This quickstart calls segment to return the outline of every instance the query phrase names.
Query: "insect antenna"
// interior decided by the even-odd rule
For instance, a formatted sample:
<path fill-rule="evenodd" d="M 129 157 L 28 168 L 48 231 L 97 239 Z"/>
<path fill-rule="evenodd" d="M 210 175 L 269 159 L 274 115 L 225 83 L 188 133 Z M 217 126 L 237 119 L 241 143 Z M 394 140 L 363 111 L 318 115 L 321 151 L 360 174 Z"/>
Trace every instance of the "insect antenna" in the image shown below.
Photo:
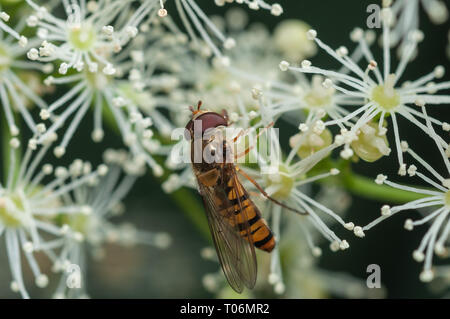
<path fill-rule="evenodd" d="M 191 111 L 193 115 L 198 114 L 196 113 L 200 112 L 200 109 L 202 105 L 202 101 L 200 100 L 199 99 L 197 106 L 197 110 L 195 110 L 193 106 L 189 106 L 189 110 Z"/>

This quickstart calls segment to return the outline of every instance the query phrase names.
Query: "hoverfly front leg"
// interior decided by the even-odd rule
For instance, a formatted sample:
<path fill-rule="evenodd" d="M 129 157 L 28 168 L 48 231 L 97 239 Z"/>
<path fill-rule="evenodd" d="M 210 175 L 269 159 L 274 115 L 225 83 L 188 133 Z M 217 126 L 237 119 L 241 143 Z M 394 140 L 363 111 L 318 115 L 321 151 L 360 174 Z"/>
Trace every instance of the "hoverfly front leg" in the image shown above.
<path fill-rule="evenodd" d="M 241 157 L 246 155 L 255 147 L 256 143 L 255 144 L 250 146 L 244 151 L 235 155 L 235 160 L 236 160 Z M 265 127 L 257 134 L 256 139 L 257 141 L 261 135 L 268 129 L 274 125 L 274 122 L 271 122 L 270 124 Z M 236 136 L 234 141 L 235 141 L 240 137 L 241 133 L 241 132 L 245 132 L 243 131 L 241 131 L 238 135 L 239 136 Z"/>

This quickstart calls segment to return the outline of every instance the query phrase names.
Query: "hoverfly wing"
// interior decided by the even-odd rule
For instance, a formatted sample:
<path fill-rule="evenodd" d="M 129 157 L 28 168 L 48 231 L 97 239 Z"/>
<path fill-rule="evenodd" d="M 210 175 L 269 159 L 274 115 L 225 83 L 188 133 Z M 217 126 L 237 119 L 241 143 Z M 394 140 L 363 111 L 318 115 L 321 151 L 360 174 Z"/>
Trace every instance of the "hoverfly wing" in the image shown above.
<path fill-rule="evenodd" d="M 235 213 L 235 206 L 230 201 L 226 193 L 224 184 L 211 187 L 207 187 L 199 183 L 199 186 L 202 194 L 209 226 L 222 269 L 231 287 L 236 291 L 240 293 L 243 291 L 244 285 L 250 289 L 254 287 L 256 280 L 257 269 L 256 256 L 250 232 L 247 215 L 240 202 L 237 185 L 231 189 L 238 200 L 239 209 Z M 239 182 L 236 175 L 228 177 L 233 179 L 234 183 Z M 222 202 L 221 207 L 215 202 L 217 198 Z"/>

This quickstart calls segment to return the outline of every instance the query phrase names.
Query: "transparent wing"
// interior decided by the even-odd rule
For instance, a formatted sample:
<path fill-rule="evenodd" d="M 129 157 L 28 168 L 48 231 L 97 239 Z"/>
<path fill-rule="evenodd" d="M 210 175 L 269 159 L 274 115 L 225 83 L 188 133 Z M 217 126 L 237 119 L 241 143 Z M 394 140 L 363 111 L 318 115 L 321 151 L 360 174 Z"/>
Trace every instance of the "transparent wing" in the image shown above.
<path fill-rule="evenodd" d="M 232 190 L 239 206 L 237 213 L 235 214 L 235 204 L 229 200 L 225 190 L 227 185 L 219 185 L 212 187 L 206 187 L 199 182 L 200 191 L 202 193 L 209 225 L 219 259 L 223 271 L 231 287 L 236 291 L 240 293 L 243 291 L 244 285 L 249 288 L 253 288 L 256 281 L 257 267 L 255 251 L 253 244 L 247 215 L 245 211 L 242 207 L 240 190 L 244 190 L 243 189 L 234 171 L 227 170 L 228 174 L 234 174 L 228 178 L 232 178 L 233 184 Z"/>

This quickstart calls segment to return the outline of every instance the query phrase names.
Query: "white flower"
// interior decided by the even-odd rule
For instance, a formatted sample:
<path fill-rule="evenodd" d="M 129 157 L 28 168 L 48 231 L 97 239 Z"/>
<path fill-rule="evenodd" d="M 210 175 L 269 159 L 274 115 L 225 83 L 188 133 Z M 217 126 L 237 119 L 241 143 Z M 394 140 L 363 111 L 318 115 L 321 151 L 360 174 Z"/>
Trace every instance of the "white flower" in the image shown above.
<path fill-rule="evenodd" d="M 236 113 L 240 123 L 244 128 L 250 124 L 249 111 L 255 111 L 259 113 L 259 104 L 258 99 L 259 95 L 251 93 L 264 91 L 265 86 L 279 77 L 280 72 L 272 67 L 280 57 L 279 53 L 271 47 L 266 44 L 274 39 L 263 26 L 250 26 L 249 31 L 241 31 L 235 35 L 237 47 L 228 52 L 229 64 L 223 64 L 216 58 L 210 61 L 201 57 L 195 57 L 190 65 L 187 65 L 187 69 L 180 73 L 183 83 L 189 83 L 191 88 L 185 92 L 187 100 L 193 103 L 201 99 L 206 107 L 217 112 L 226 109 L 229 115 Z M 262 83 L 261 79 L 265 79 L 266 83 Z M 233 23 L 229 21 L 227 25 Z"/>
<path fill-rule="evenodd" d="M 420 11 L 420 6 L 422 6 L 432 22 L 436 24 L 441 24 L 448 20 L 448 16 L 449 14 L 448 9 L 444 1 L 440 0 L 397 0 L 393 2 L 391 9 L 394 16 L 395 17 L 391 43 L 395 44 L 402 41 L 400 49 L 404 49 L 405 45 L 405 40 L 410 31 L 413 30 L 420 29 L 419 21 Z M 383 7 L 391 7 L 392 0 L 384 1 Z"/>
<path fill-rule="evenodd" d="M 9 151 L 9 173 L 5 180 L 0 182 L 0 232 L 6 243 L 6 249 L 13 280 L 10 287 L 15 291 L 19 292 L 23 298 L 29 298 L 22 275 L 22 262 L 21 257 L 22 251 L 33 273 L 36 285 L 44 288 L 48 282 L 47 276 L 42 273 L 33 252 L 42 252 L 53 261 L 55 255 L 53 250 L 56 246 L 51 243 L 57 242 L 61 232 L 60 227 L 56 226 L 52 219 L 56 214 L 81 209 L 73 203 L 63 203 L 61 198 L 67 195 L 70 191 L 90 182 L 98 176 L 98 171 L 76 174 L 63 167 L 54 168 L 49 164 L 42 165 L 42 160 L 55 138 L 53 135 L 48 137 L 43 147 L 33 155 L 36 146 L 32 141 L 37 138 L 37 133 L 31 140 L 22 159 L 17 156 L 20 143 L 16 137 L 11 140 Z M 51 178 L 49 182 L 43 183 L 44 179 Z"/>
<path fill-rule="evenodd" d="M 21 47 L 25 47 L 27 45 L 28 41 L 28 40 L 25 36 L 21 35 L 16 31 L 5 23 L 9 21 L 10 17 L 6 12 L 1 11 L 0 14 L 0 29 L 18 41 L 18 43 Z"/>
<path fill-rule="evenodd" d="M 86 277 L 88 254 L 99 260 L 104 254 L 104 246 L 108 243 L 118 244 L 126 246 L 133 246 L 137 244 L 144 244 L 160 248 L 167 248 L 170 243 L 170 236 L 165 233 L 154 233 L 137 230 L 133 225 L 126 223 L 116 225 L 110 220 L 123 212 L 123 206 L 121 202 L 130 191 L 136 179 L 145 172 L 145 167 L 138 161 L 125 152 L 109 149 L 104 154 L 104 159 L 109 169 L 107 174 L 97 180 L 95 184 L 87 185 L 74 189 L 69 196 L 64 196 L 64 204 L 79 207 L 79 209 L 63 213 L 60 219 L 64 224 L 64 238 L 58 240 L 61 244 L 61 248 L 54 262 L 54 270 L 62 272 L 60 283 L 53 296 L 60 298 L 79 298 L 87 296 L 85 276 Z M 80 289 L 74 289 L 66 284 L 72 274 L 64 265 L 77 265 L 81 272 Z M 83 167 L 81 166 L 73 168 L 74 173 Z"/>
<path fill-rule="evenodd" d="M 175 0 L 176 7 L 186 30 L 193 44 L 196 49 L 206 51 L 209 55 L 211 50 L 214 55 L 222 59 L 224 56 L 220 48 L 216 44 L 217 40 L 224 48 L 229 47 L 230 39 L 226 38 L 224 34 L 219 29 L 203 11 L 197 3 L 193 0 Z M 199 40 L 197 33 L 202 37 L 203 41 Z M 203 46 L 205 42 L 206 46 Z"/>
<path fill-rule="evenodd" d="M 30 104 L 36 105 L 42 109 L 48 106 L 39 95 L 37 91 L 41 90 L 42 85 L 33 83 L 41 81 L 33 71 L 34 70 L 45 72 L 48 66 L 24 60 L 23 57 L 30 47 L 37 43 L 38 39 L 32 38 L 28 43 L 24 45 L 15 40 L 20 40 L 19 34 L 0 20 L 0 28 L 5 31 L 0 33 L 0 96 L 1 108 L 5 115 L 9 129 L 11 135 L 15 136 L 19 134 L 19 129 L 13 112 L 17 112 L 24 120 L 28 127 L 33 133 L 37 132 L 36 124 L 29 111 Z M 27 77 L 22 77 L 24 71 L 28 71 Z"/>
<path fill-rule="evenodd" d="M 410 59 L 413 52 L 421 38 L 421 32 L 412 30 L 409 34 L 407 46 L 395 71 L 391 71 L 391 59 L 389 41 L 391 34 L 389 24 L 390 9 L 384 8 L 383 13 L 383 71 L 379 70 L 379 63 L 376 63 L 361 30 L 357 28 L 352 34 L 352 39 L 359 43 L 360 52 L 359 56 L 366 59 L 368 63 L 364 71 L 357 63 L 359 60 L 335 51 L 321 41 L 318 37 L 314 37 L 314 41 L 345 68 L 340 72 L 326 70 L 315 66 L 303 67 L 288 67 L 295 72 L 319 74 L 332 80 L 332 87 L 342 94 L 339 103 L 340 118 L 326 121 L 324 125 L 342 125 L 346 127 L 342 134 L 342 142 L 348 147 L 357 139 L 361 129 L 366 125 L 373 126 L 379 136 L 383 136 L 389 128 L 384 128 L 384 121 L 389 116 L 394 133 L 398 161 L 400 168 L 404 164 L 397 121 L 398 114 L 403 117 L 426 133 L 430 135 L 428 127 L 419 121 L 425 117 L 416 108 L 425 104 L 444 104 L 450 102 L 450 95 L 435 95 L 438 91 L 450 88 L 450 82 L 435 83 L 431 80 L 442 78 L 445 69 L 441 66 L 437 66 L 431 73 L 411 82 L 405 82 L 400 88 L 398 83 Z M 387 145 L 383 146 L 381 140 L 370 139 L 374 146 L 378 145 L 378 151 L 384 155 L 389 153 Z M 444 126 L 442 122 L 436 119 L 429 119 L 433 124 Z M 341 106 L 352 105 L 356 110 L 348 111 Z M 440 144 L 445 145 L 444 141 L 440 138 Z M 347 74 L 350 71 L 352 75 Z"/>
<path fill-rule="evenodd" d="M 145 0 L 134 13 L 131 9 L 131 0 L 117 1 L 99 1 L 94 11 L 82 1 L 62 2 L 63 10 L 67 15 L 67 19 L 62 19 L 56 16 L 57 6 L 55 10 L 55 15 L 47 11 L 46 7 L 40 7 L 31 0 L 26 1 L 36 12 L 28 20 L 29 24 L 40 28 L 42 35 L 42 30 L 46 30 L 45 35 L 39 49 L 38 61 L 62 61 L 59 67 L 59 74 L 65 74 L 71 67 L 81 72 L 86 66 L 90 72 L 95 72 L 100 64 L 99 69 L 108 75 L 115 73 L 110 57 L 115 53 L 121 52 L 123 46 L 127 44 L 132 37 L 130 33 L 130 27 L 134 30 L 147 15 L 154 16 L 159 5 L 159 0 Z M 130 15 L 124 15 L 123 12 L 132 12 Z M 108 25 L 115 22 L 114 26 Z"/>
<path fill-rule="evenodd" d="M 296 158 L 297 153 L 304 140 L 308 136 L 302 136 L 293 143 L 291 150 L 283 161 L 280 146 L 277 134 L 269 134 L 267 143 L 270 147 L 265 155 L 264 152 L 257 153 L 254 149 L 250 151 L 258 160 L 261 171 L 259 174 L 248 168 L 244 168 L 264 189 L 268 195 L 278 200 L 282 203 L 299 211 L 304 213 L 302 220 L 308 221 L 325 238 L 330 242 L 330 246 L 332 250 L 342 250 L 348 248 L 346 242 L 342 240 L 330 229 L 327 226 L 319 215 L 319 212 L 328 218 L 330 217 L 346 228 L 347 223 L 338 215 L 330 209 L 309 197 L 305 191 L 311 183 L 337 174 L 339 171 L 334 169 L 324 173 L 311 176 L 307 175 L 316 164 L 329 155 L 331 151 L 338 146 L 332 143 L 316 151 L 312 151 L 304 158 L 300 160 Z M 267 209 L 261 210 L 269 214 L 274 222 L 273 229 L 278 240 L 280 239 L 279 224 L 282 209 L 287 213 L 291 212 L 277 204 L 267 201 Z M 312 238 L 306 226 L 304 229 L 306 238 Z M 308 240 L 312 252 L 314 248 L 312 241 Z"/>
<path fill-rule="evenodd" d="M 424 218 L 414 221 L 410 219 L 406 220 L 404 225 L 405 229 L 410 231 L 427 223 L 430 223 L 429 229 L 424 236 L 418 248 L 413 254 L 414 259 L 419 262 L 424 262 L 422 273 L 420 275 L 420 279 L 425 282 L 431 281 L 434 277 L 434 271 L 432 263 L 433 255 L 444 257 L 448 256 L 448 248 L 450 229 L 449 215 L 450 211 L 450 173 L 449 150 L 448 145 L 444 148 L 433 128 L 430 120 L 427 116 L 423 106 L 423 114 L 426 119 L 426 124 L 442 158 L 447 171 L 443 175 L 438 173 L 434 168 L 418 155 L 410 148 L 405 151 L 413 157 L 415 161 L 425 169 L 428 176 L 421 172 L 423 171 L 412 164 L 413 169 L 408 171 L 411 176 L 416 176 L 429 185 L 428 189 L 424 188 L 408 186 L 392 182 L 384 179 L 383 183 L 395 188 L 419 194 L 421 198 L 402 205 L 394 206 L 389 209 L 390 214 L 384 214 L 363 228 L 363 230 L 368 230 L 387 218 L 397 213 L 408 210 L 415 209 L 422 210 L 427 208 L 429 209 Z"/>
<path fill-rule="evenodd" d="M 74 86 L 40 113 L 43 120 L 53 117 L 56 119 L 48 125 L 48 131 L 38 139 L 38 143 L 43 142 L 47 136 L 60 130 L 66 123 L 70 122 L 63 135 L 62 140 L 53 152 L 58 157 L 63 156 L 74 134 L 91 106 L 94 110 L 94 129 L 92 133 L 92 139 L 96 142 L 100 142 L 104 137 L 103 122 L 104 108 L 107 107 L 110 115 L 117 125 L 122 139 L 135 157 L 140 159 L 148 164 L 156 175 L 161 176 L 162 168 L 151 155 L 157 152 L 160 146 L 158 141 L 153 136 L 152 127 L 153 121 L 150 117 L 143 115 L 135 101 L 140 100 L 147 104 L 151 102 L 145 93 L 129 85 L 129 80 L 118 78 L 128 71 L 126 56 L 122 61 L 120 57 L 113 60 L 115 67 L 121 70 L 120 74 L 112 75 L 107 75 L 101 72 L 93 73 L 86 70 L 76 74 L 58 78 L 50 77 L 52 84 L 70 84 Z M 62 109 L 60 113 L 56 112 Z"/>

